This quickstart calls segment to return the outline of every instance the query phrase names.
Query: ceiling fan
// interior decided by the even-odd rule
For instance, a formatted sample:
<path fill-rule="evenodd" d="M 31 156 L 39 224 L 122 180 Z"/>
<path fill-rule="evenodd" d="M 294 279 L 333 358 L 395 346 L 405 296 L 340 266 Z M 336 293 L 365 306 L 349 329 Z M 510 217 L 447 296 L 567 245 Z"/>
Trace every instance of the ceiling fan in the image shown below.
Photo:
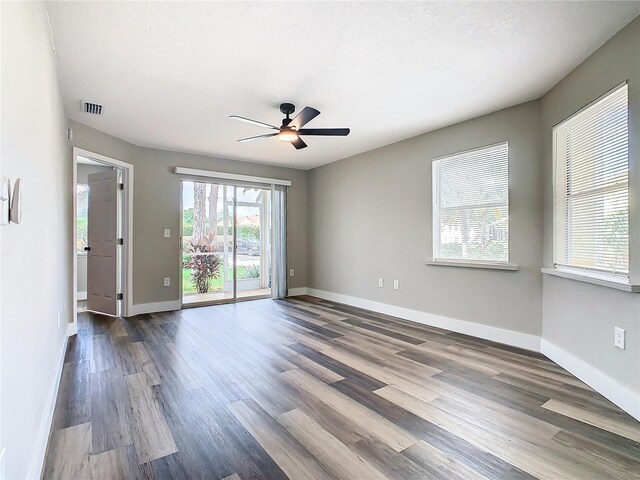
<path fill-rule="evenodd" d="M 320 114 L 319 110 L 306 106 L 295 118 L 291 119 L 290 116 L 295 110 L 295 106 L 290 103 L 282 103 L 280 106 L 280 111 L 287 116 L 282 121 L 282 126 L 278 127 L 262 122 L 231 114 L 230 118 L 278 131 L 273 133 L 240 139 L 237 142 L 245 142 L 265 138 L 277 136 L 279 140 L 291 143 L 296 149 L 301 149 L 308 146 L 300 137 L 306 135 L 333 136 L 347 136 L 350 132 L 349 128 L 306 129 L 301 128 Z"/>

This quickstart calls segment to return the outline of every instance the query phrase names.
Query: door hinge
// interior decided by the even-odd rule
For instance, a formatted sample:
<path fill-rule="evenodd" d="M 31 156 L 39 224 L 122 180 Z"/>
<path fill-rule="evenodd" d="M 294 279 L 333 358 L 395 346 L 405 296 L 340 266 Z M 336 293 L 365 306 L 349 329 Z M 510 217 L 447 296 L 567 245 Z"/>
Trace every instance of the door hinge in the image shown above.
<path fill-rule="evenodd" d="M 118 299 L 116 300 L 123 300 L 123 293 L 118 293 L 116 298 Z"/>
<path fill-rule="evenodd" d="M 123 245 L 124 243 L 124 239 L 122 238 L 118 238 L 117 241 L 117 245 Z"/>
<path fill-rule="evenodd" d="M 118 185 L 118 189 L 120 190 L 124 190 L 124 183 L 119 183 Z"/>

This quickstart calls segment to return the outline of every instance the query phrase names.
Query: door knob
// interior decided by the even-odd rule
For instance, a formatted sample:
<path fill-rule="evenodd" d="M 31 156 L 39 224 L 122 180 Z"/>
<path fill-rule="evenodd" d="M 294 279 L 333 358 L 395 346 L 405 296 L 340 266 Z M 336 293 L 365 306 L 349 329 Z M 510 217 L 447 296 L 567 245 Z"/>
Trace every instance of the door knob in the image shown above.
<path fill-rule="evenodd" d="M 84 246 L 84 251 L 88 251 L 87 252 L 91 250 L 91 247 L 90 246 L 86 246 L 85 248 Z"/>

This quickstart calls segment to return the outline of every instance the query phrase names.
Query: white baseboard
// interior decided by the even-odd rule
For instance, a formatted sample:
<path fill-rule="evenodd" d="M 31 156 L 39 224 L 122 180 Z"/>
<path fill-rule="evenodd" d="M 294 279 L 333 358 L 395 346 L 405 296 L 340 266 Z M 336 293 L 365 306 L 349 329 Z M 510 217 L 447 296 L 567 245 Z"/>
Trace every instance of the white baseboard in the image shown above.
<path fill-rule="evenodd" d="M 83 292 L 77 292 L 77 299 L 78 301 L 87 300 L 87 292 L 85 291 Z"/>
<path fill-rule="evenodd" d="M 533 335 L 476 323 L 442 316 L 359 298 L 310 288 L 305 289 L 307 294 L 321 298 L 397 317 L 418 323 L 445 329 L 460 333 L 517 347 L 538 352 L 540 351 L 540 337 Z"/>
<path fill-rule="evenodd" d="M 26 478 L 33 479 L 41 479 L 49 436 L 52 424 L 55 408 L 65 357 L 67 346 L 68 336 L 65 335 L 57 363 L 56 370 L 51 383 L 49 393 L 46 400 L 46 406 L 41 418 L 34 452 L 27 476 Z"/>
<path fill-rule="evenodd" d="M 608 399 L 629 414 L 640 421 L 640 395 L 628 389 L 611 378 L 593 366 L 570 353 L 542 338 L 541 345 L 541 352 L 546 356 Z"/>
<path fill-rule="evenodd" d="M 292 288 L 288 289 L 288 296 L 295 296 L 304 295 L 308 292 L 306 287 L 301 287 L 299 288 Z"/>
<path fill-rule="evenodd" d="M 69 337 L 74 335 L 77 334 L 77 320 L 73 322 L 68 324 L 67 335 Z"/>
<path fill-rule="evenodd" d="M 139 304 L 135 304 L 129 309 L 128 316 L 132 316 L 142 314 L 162 312 L 180 310 L 182 307 L 182 303 L 179 299 L 175 301 L 170 301 L 153 303 Z"/>

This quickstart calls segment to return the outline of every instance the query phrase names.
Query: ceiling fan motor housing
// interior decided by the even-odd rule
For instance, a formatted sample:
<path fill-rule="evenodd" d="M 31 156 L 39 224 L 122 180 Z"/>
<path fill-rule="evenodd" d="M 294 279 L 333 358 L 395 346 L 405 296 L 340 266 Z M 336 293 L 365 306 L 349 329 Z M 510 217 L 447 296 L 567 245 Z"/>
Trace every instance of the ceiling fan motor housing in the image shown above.
<path fill-rule="evenodd" d="M 290 103 L 284 103 L 280 104 L 280 112 L 288 116 L 291 115 L 295 110 L 295 105 Z"/>

